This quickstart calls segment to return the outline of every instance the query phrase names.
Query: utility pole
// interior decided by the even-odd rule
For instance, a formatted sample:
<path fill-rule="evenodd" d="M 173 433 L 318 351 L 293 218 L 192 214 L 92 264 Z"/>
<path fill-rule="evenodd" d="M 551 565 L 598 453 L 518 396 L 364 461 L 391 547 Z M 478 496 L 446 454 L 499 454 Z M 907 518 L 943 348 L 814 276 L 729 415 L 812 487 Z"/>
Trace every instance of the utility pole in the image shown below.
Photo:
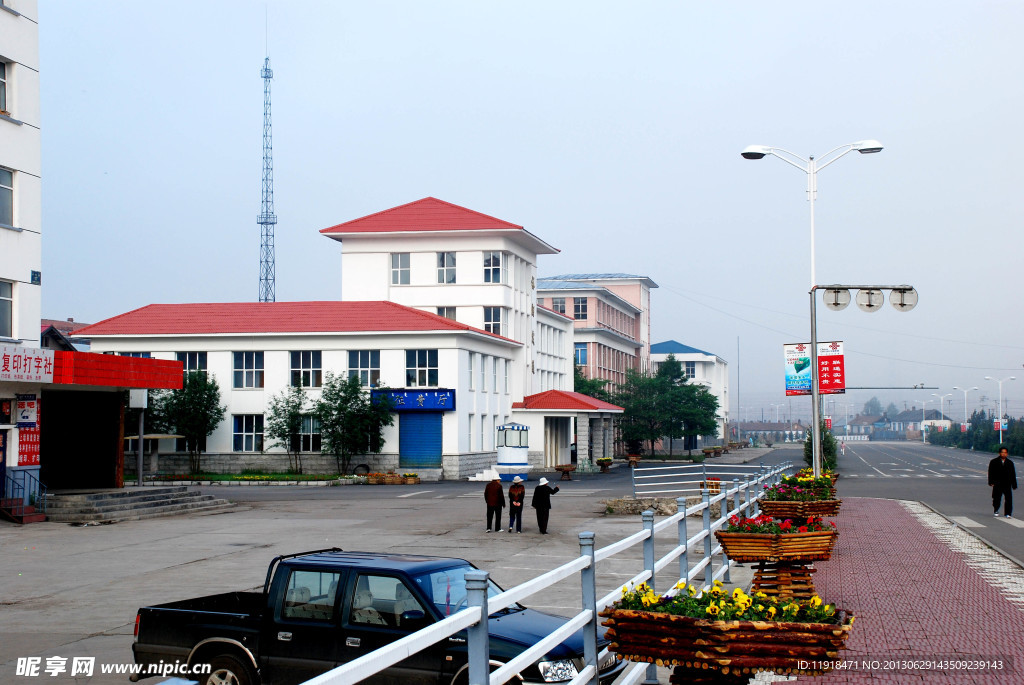
<path fill-rule="evenodd" d="M 263 163 L 261 209 L 257 222 L 261 231 L 259 302 L 275 302 L 275 254 L 274 233 L 277 219 L 274 213 L 272 144 L 271 103 L 271 81 L 273 74 L 270 65 L 270 57 L 266 56 L 261 73 L 264 84 Z"/>

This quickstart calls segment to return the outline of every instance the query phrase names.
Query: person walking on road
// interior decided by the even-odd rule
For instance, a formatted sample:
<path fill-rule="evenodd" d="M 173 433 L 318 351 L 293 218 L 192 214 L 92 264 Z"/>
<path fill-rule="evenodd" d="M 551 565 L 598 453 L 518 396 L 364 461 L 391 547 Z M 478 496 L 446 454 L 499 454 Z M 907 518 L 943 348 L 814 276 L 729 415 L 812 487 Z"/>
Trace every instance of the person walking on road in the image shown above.
<path fill-rule="evenodd" d="M 551 496 L 559 491 L 557 485 L 553 488 L 548 485 L 548 480 L 542 477 L 533 492 L 532 506 L 536 511 L 538 527 L 541 534 L 548 534 L 547 530 L 551 505 L 550 500 Z"/>
<path fill-rule="evenodd" d="M 521 533 L 522 515 L 522 511 L 525 498 L 525 487 L 520 476 L 515 476 L 509 489 L 508 494 L 510 512 L 508 532 L 512 534 L 514 525 L 517 533 Z"/>
<path fill-rule="evenodd" d="M 999 516 L 1000 500 L 1004 501 L 1004 515 L 1007 519 L 1012 517 L 1012 490 L 1018 489 L 1014 464 L 1009 458 L 1007 447 L 1000 447 L 998 456 L 990 461 L 988 473 L 988 483 L 992 488 L 992 499 L 995 517 Z"/>
<path fill-rule="evenodd" d="M 505 500 L 504 491 L 500 481 L 500 476 L 494 471 L 492 479 L 485 488 L 484 496 L 487 508 L 487 527 L 485 532 L 492 532 L 492 518 L 493 520 L 493 530 L 500 531 L 502 526 L 502 510 L 505 505 Z"/>

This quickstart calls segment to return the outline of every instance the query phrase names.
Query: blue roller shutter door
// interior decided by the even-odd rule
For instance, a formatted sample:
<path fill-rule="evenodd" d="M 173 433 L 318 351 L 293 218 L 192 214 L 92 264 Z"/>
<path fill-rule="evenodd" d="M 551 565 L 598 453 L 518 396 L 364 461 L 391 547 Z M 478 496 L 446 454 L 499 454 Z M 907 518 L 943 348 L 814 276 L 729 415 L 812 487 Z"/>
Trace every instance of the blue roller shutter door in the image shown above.
<path fill-rule="evenodd" d="M 400 468 L 442 468 L 442 412 L 404 412 L 399 414 L 400 446 Z"/>

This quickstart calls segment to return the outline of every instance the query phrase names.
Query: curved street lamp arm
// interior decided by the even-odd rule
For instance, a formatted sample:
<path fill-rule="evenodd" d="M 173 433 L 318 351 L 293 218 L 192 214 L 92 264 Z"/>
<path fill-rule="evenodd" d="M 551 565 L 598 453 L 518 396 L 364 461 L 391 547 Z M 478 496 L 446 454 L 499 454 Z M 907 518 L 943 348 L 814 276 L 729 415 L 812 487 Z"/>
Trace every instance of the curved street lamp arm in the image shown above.
<path fill-rule="evenodd" d="M 817 166 L 818 172 L 854 150 L 854 143 L 850 143 L 839 146 L 828 152 L 820 157 Z M 831 158 L 828 157 L 842 148 L 843 151 Z"/>
<path fill-rule="evenodd" d="M 809 160 L 782 148 L 774 147 L 768 147 L 768 154 L 774 156 L 782 161 L 795 167 L 805 173 L 809 173 Z M 803 164 L 797 163 L 802 162 Z"/>

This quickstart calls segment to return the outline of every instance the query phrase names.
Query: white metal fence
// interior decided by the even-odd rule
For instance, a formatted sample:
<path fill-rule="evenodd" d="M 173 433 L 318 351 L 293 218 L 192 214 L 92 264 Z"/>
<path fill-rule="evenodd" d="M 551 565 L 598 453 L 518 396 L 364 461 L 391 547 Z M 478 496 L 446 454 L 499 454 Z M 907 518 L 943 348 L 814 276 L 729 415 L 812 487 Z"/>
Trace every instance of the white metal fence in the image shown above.
<path fill-rule="evenodd" d="M 645 497 L 673 497 L 699 495 L 709 478 L 723 484 L 735 479 L 743 480 L 747 478 L 755 479 L 771 470 L 763 464 L 753 465 L 736 464 L 710 465 L 703 463 L 694 463 L 636 467 L 631 470 L 632 491 L 634 499 Z M 717 489 L 714 483 L 709 489 L 713 491 Z"/>
<path fill-rule="evenodd" d="M 679 580 L 688 585 L 700 576 L 701 587 L 708 587 L 716 578 L 728 582 L 730 564 L 713 535 L 732 515 L 755 515 L 759 510 L 758 503 L 765 488 L 779 481 L 793 465 L 789 462 L 772 468 L 758 467 L 754 478 L 748 468 L 742 483 L 738 477 L 722 481 L 721 492 L 713 497 L 707 489 L 701 491 L 701 502 L 687 509 L 685 497 L 677 498 L 677 513 L 655 524 L 653 511 L 642 513 L 643 530 L 595 551 L 595 535 L 591 532 L 579 533 L 580 556 L 531 580 L 489 598 L 487 592 L 489 573 L 480 569 L 466 573 L 467 603 L 466 608 L 428 627 L 307 681 L 304 685 L 350 685 L 375 674 L 463 630 L 467 630 L 470 685 L 499 685 L 510 680 L 579 629 L 584 628 L 584 666 L 569 685 L 598 684 L 598 663 L 607 652 L 597 653 L 598 613 L 620 597 L 619 588 L 598 599 L 596 591 L 596 564 L 642 543 L 643 570 L 626 582 L 634 585 L 645 581 L 654 591 L 656 575 L 677 561 Z M 491 672 L 487 617 L 576 574 L 580 575 L 583 610 L 567 619 L 565 624 L 513 659 Z M 656 665 L 636 664 L 625 672 L 620 683 L 632 685 L 645 676 L 656 682 Z M 676 546 L 661 558 L 655 559 L 655 535 L 674 528 L 676 532 Z M 700 529 L 689 536 L 687 517 L 702 515 Z M 720 518 L 711 520 L 711 505 L 722 502 Z"/>

